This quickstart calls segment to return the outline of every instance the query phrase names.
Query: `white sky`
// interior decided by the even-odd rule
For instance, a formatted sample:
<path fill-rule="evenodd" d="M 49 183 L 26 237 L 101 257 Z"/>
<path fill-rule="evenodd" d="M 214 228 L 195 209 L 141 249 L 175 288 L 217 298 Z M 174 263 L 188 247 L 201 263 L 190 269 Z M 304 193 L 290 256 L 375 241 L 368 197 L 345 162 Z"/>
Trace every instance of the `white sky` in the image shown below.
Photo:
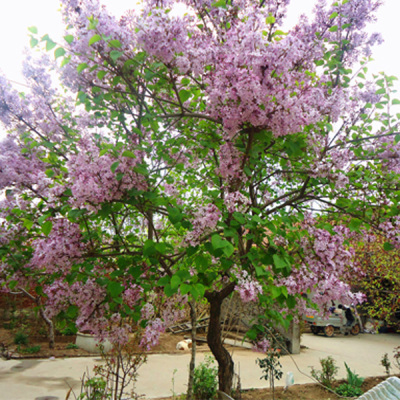
<path fill-rule="evenodd" d="M 47 34 L 54 39 L 60 39 L 63 34 L 63 24 L 59 11 L 59 2 L 55 0 L 8 0 L 3 2 L 0 12 L 0 68 L 10 80 L 22 82 L 21 73 L 20 74 L 24 48 L 29 46 L 29 38 L 27 28 L 35 25 L 39 30 L 39 34 Z M 378 16 L 379 20 L 369 29 L 374 32 L 380 32 L 383 36 L 385 41 L 383 45 L 375 47 L 373 53 L 374 61 L 368 69 L 375 72 L 384 71 L 388 74 L 400 77 L 400 24 L 399 20 L 400 0 L 385 0 L 385 4 L 381 8 Z M 316 0 L 291 0 L 287 24 L 289 26 L 295 24 L 299 15 L 303 13 L 310 15 Z M 136 0 L 100 0 L 111 12 L 117 15 L 121 15 L 125 9 L 135 7 Z"/>

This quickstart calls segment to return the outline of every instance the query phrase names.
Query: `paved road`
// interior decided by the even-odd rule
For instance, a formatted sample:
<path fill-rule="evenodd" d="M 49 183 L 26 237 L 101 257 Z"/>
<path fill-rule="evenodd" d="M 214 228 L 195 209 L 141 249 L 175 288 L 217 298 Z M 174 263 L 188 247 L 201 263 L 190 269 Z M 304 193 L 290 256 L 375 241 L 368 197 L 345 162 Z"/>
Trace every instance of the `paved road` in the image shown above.
<path fill-rule="evenodd" d="M 312 380 L 302 373 L 309 374 L 311 365 L 320 368 L 319 359 L 332 355 L 339 366 L 339 377 L 346 377 L 344 361 L 361 376 L 365 377 L 385 374 L 379 361 L 384 353 L 392 354 L 394 347 L 400 346 L 400 335 L 388 334 L 374 335 L 364 334 L 356 336 L 338 336 L 330 338 L 308 334 L 304 334 L 302 338 L 302 345 L 306 346 L 299 355 L 281 357 L 285 377 L 288 372 L 293 372 L 295 383 L 308 383 Z M 80 385 L 80 379 L 85 371 L 90 371 L 94 364 L 99 363 L 100 358 L 73 358 L 75 359 L 37 360 L 0 360 L 0 400 L 64 400 L 69 387 L 73 387 L 78 396 Z M 188 367 L 190 354 L 179 354 L 177 355 L 152 355 L 148 357 L 148 362 L 141 367 L 137 387 L 137 394 L 146 394 L 147 399 L 171 395 L 173 389 L 175 393 L 180 393 L 186 390 Z M 259 388 L 268 386 L 268 382 L 260 380 L 261 370 L 256 364 L 256 359 L 262 355 L 246 350 L 235 350 L 233 356 L 235 363 L 236 371 L 240 373 L 242 388 Z M 203 358 L 205 353 L 198 354 L 199 363 Z M 284 385 L 284 378 L 278 384 Z M 171 383 L 174 377 L 174 389 Z"/>

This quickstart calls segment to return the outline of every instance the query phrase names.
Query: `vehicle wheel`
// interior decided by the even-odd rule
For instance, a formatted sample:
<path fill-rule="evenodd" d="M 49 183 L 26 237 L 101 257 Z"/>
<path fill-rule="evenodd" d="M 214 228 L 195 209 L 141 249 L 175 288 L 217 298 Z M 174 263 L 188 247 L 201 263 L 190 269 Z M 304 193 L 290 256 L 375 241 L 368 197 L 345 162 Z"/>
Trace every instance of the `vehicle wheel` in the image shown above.
<path fill-rule="evenodd" d="M 314 335 L 318 335 L 319 330 L 318 327 L 314 326 L 311 326 L 311 331 Z"/>
<path fill-rule="evenodd" d="M 360 326 L 357 324 L 353 326 L 351 330 L 351 334 L 354 335 L 358 335 L 360 332 Z"/>
<path fill-rule="evenodd" d="M 334 336 L 334 327 L 332 325 L 328 325 L 324 327 L 324 332 L 325 336 L 330 337 Z"/>

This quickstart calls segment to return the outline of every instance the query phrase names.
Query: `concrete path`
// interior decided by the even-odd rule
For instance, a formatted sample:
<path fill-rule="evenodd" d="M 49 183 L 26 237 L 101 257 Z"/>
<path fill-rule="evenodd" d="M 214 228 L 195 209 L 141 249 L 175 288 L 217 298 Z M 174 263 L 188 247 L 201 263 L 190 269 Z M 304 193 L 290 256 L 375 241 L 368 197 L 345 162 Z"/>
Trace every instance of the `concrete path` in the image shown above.
<path fill-rule="evenodd" d="M 304 333 L 301 344 L 307 347 L 298 355 L 290 356 L 282 356 L 281 361 L 285 378 L 287 372 L 293 372 L 295 383 L 308 383 L 313 381 L 307 376 L 310 372 L 310 367 L 320 368 L 319 360 L 330 355 L 336 360 L 339 367 L 339 377 L 346 377 L 344 361 L 361 376 L 366 377 L 380 375 L 384 375 L 384 370 L 380 363 L 383 354 L 387 353 L 392 356 L 394 347 L 400 346 L 400 335 L 388 334 L 374 335 L 364 334 L 356 336 L 340 336 L 329 338 Z M 0 400 L 64 400 L 69 387 L 73 387 L 77 397 L 79 393 L 80 379 L 85 371 L 89 371 L 92 377 L 91 369 L 102 360 L 98 358 L 75 358 L 71 359 L 22 360 L 0 360 Z M 147 362 L 139 371 L 139 378 L 136 386 L 138 394 L 145 394 L 145 399 L 150 399 L 172 395 L 172 390 L 177 394 L 186 391 L 187 378 L 190 355 L 186 353 L 175 355 L 150 355 Z M 233 354 L 236 370 L 240 375 L 242 389 L 268 387 L 268 382 L 260 379 L 261 371 L 256 362 L 256 358 L 261 358 L 262 354 L 256 353 L 246 350 L 235 350 Z M 198 353 L 198 362 L 202 361 L 205 353 Z M 285 385 L 284 377 L 277 385 Z M 71 400 L 76 398 L 71 396 Z"/>

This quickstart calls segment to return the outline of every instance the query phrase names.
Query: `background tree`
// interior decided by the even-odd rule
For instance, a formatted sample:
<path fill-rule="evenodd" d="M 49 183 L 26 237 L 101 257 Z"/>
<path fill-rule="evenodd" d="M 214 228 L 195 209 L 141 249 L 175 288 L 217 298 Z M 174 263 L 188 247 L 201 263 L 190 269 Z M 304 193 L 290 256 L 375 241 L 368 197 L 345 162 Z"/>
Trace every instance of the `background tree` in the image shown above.
<path fill-rule="evenodd" d="M 370 237 L 370 241 L 365 241 L 359 244 L 356 248 L 356 257 L 357 263 L 363 274 L 361 279 L 352 280 L 351 284 L 366 295 L 366 300 L 362 308 L 368 317 L 384 321 L 389 325 L 398 325 L 400 322 L 400 258 L 399 249 L 394 249 L 386 243 L 386 245 L 381 237 Z"/>
<path fill-rule="evenodd" d="M 398 153 L 397 119 L 391 117 L 391 90 L 393 77 L 377 76 L 374 82 L 365 81 L 365 63 L 358 71 L 356 62 L 370 55 L 370 47 L 381 39 L 378 34 L 368 35 L 364 30 L 381 2 L 369 0 L 343 0 L 328 7 L 320 0 L 310 21 L 304 15 L 290 33 L 280 30 L 288 1 L 184 1 L 185 14 L 175 12 L 175 1 L 145 1 L 140 12 L 129 11 L 118 21 L 95 1 L 63 0 L 67 30 L 64 43 L 58 44 L 31 27 L 31 46 L 54 52 L 54 56 L 29 57 L 23 71 L 31 90 L 18 94 L 4 78 L 0 78 L 0 118 L 10 134 L 0 146 L 0 187 L 7 195 L 1 206 L 2 219 L 1 254 L 5 282 L 15 281 L 15 272 L 43 274 L 47 316 L 54 316 L 66 309 L 77 314 L 77 326 L 120 344 L 126 342 L 133 323 L 145 326 L 142 346 L 154 344 L 160 331 L 176 317 L 174 302 L 178 295 L 197 300 L 205 298 L 211 307 L 207 341 L 219 365 L 219 390 L 231 392 L 234 361 L 222 345 L 220 318 L 222 301 L 236 290 L 244 302 L 257 301 L 266 314 L 259 319 L 271 318 L 286 326 L 297 312 L 311 305 L 299 293 L 315 291 L 313 302 L 322 307 L 331 299 L 346 303 L 359 300 L 343 281 L 356 272 L 349 237 L 363 229 L 385 234 L 390 242 L 397 243 Z M 264 325 L 258 322 L 249 333 L 251 339 L 262 339 Z M 164 313 L 156 305 L 160 290 L 165 294 Z M 329 215 L 329 224 L 320 216 Z"/>

